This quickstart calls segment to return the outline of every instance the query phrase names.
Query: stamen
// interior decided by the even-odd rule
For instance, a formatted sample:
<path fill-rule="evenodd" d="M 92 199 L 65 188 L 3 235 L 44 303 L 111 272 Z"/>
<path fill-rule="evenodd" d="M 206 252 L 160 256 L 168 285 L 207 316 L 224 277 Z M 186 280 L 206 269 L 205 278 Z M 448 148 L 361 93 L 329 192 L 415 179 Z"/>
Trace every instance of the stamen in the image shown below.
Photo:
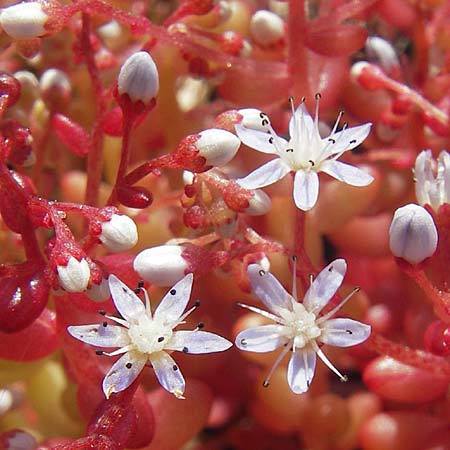
<path fill-rule="evenodd" d="M 316 130 L 318 133 L 318 123 L 319 111 L 319 107 L 321 96 L 321 94 L 320 93 L 316 93 L 315 96 L 316 103 L 315 107 L 315 111 L 314 124 Z"/>
<path fill-rule="evenodd" d="M 295 112 L 294 98 L 291 95 L 288 100 L 290 104 L 292 112 L 293 115 Z"/>
<path fill-rule="evenodd" d="M 318 346 L 315 341 L 311 341 L 313 348 L 319 357 L 326 366 L 334 373 L 339 377 L 342 382 L 344 382 L 348 381 L 348 377 L 347 376 L 340 373 L 332 364 L 328 359 L 321 349 Z"/>
<path fill-rule="evenodd" d="M 172 289 L 171 288 L 170 293 L 172 296 L 176 295 L 177 291 L 175 289 Z"/>
<path fill-rule="evenodd" d="M 106 318 L 120 324 L 121 325 L 127 328 L 129 328 L 129 323 L 126 321 L 122 319 L 118 318 L 114 316 L 105 315 Z"/>
<path fill-rule="evenodd" d="M 132 367 L 132 362 L 131 364 L 130 362 L 126 364 L 126 368 L 129 369 L 133 368 Z"/>
<path fill-rule="evenodd" d="M 157 340 L 159 343 L 164 341 L 165 338 L 162 336 L 157 339 Z"/>
<path fill-rule="evenodd" d="M 115 356 L 126 353 L 129 351 L 134 350 L 135 348 L 134 344 L 130 344 L 126 346 L 109 353 L 107 352 L 103 352 L 104 355 L 109 356 Z"/>
<path fill-rule="evenodd" d="M 189 353 L 189 351 L 188 347 L 183 347 L 182 352 L 185 353 Z"/>
<path fill-rule="evenodd" d="M 197 328 L 200 329 L 204 328 L 205 327 L 205 323 L 204 322 L 200 322 L 197 324 Z"/>
<path fill-rule="evenodd" d="M 244 304 L 243 304 L 239 302 L 236 304 L 241 307 L 261 315 L 280 324 L 285 324 L 285 323 L 284 319 L 266 311 L 260 309 L 256 307 Z"/>
<path fill-rule="evenodd" d="M 335 134 L 339 123 L 344 113 L 344 111 L 342 110 L 340 111 L 339 111 L 338 115 L 332 130 L 330 134 L 330 135 L 334 135 Z"/>
<path fill-rule="evenodd" d="M 260 271 L 258 272 L 261 277 L 262 277 L 267 273 L 265 271 L 261 269 L 262 270 L 258 270 Z"/>
<path fill-rule="evenodd" d="M 95 351 L 96 355 L 101 356 L 105 353 L 101 350 L 97 350 Z"/>
<path fill-rule="evenodd" d="M 106 328 L 108 324 L 105 320 L 102 324 L 103 327 Z"/>
<path fill-rule="evenodd" d="M 293 298 L 297 301 L 298 300 L 297 293 L 297 285 L 296 281 L 297 273 L 296 269 L 297 267 L 297 256 L 295 255 L 292 256 L 293 266 L 293 273 L 292 290 L 292 294 Z"/>
<path fill-rule="evenodd" d="M 263 382 L 263 387 L 268 387 L 270 383 L 270 380 L 279 364 L 280 364 L 282 360 L 291 349 L 291 348 L 288 344 L 282 351 L 278 356 L 271 368 L 268 375 L 267 376 Z"/>
<path fill-rule="evenodd" d="M 178 366 L 177 365 L 173 365 L 172 369 L 175 371 L 179 370 L 178 369 Z"/>
<path fill-rule="evenodd" d="M 144 286 L 144 282 L 143 280 L 139 280 L 138 283 L 138 287 L 142 289 Z"/>
<path fill-rule="evenodd" d="M 355 287 L 338 305 L 326 314 L 320 317 L 316 320 L 316 324 L 318 325 L 326 321 L 335 314 L 338 310 L 342 308 L 345 303 L 356 293 L 360 290 L 360 287 Z"/>
<path fill-rule="evenodd" d="M 177 324 L 177 325 L 181 324 L 188 315 L 189 315 L 200 306 L 200 300 L 196 300 L 193 307 L 192 307 L 187 311 L 178 319 Z M 175 324 L 174 327 L 176 326 Z"/>
<path fill-rule="evenodd" d="M 310 286 L 313 284 L 314 280 L 314 275 L 312 274 L 309 275 Z"/>
<path fill-rule="evenodd" d="M 106 311 L 104 310 L 99 310 L 99 314 L 103 316 L 107 315 L 106 314 Z"/>

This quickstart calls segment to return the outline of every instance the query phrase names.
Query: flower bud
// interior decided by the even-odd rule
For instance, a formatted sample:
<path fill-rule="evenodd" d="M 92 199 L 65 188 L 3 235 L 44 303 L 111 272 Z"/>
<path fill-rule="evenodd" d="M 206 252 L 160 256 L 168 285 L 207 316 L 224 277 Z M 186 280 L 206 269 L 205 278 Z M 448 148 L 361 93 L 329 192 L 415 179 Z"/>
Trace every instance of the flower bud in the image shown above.
<path fill-rule="evenodd" d="M 365 49 L 369 58 L 373 60 L 381 66 L 388 73 L 395 69 L 399 69 L 399 61 L 395 50 L 393 46 L 386 40 L 380 37 L 376 36 L 371 36 L 367 38 L 365 45 Z"/>
<path fill-rule="evenodd" d="M 213 129 L 215 128 L 205 130 L 199 133 L 200 138 L 195 143 L 196 148 L 198 149 L 199 155 L 206 159 L 206 166 L 212 166 L 219 167 L 228 163 L 235 155 L 240 146 L 240 140 L 233 134 L 227 131 L 220 129 Z"/>
<path fill-rule="evenodd" d="M 271 206 L 271 199 L 263 190 L 257 189 L 252 191 L 253 195 L 249 200 L 249 207 L 244 210 L 247 215 L 254 216 L 264 215 L 270 210 Z"/>
<path fill-rule="evenodd" d="M 238 113 L 243 117 L 240 123 L 243 126 L 250 129 L 260 131 L 267 132 L 267 127 L 266 123 L 269 124 L 270 122 L 268 116 L 261 111 L 257 109 L 253 108 L 246 108 L 238 110 Z"/>
<path fill-rule="evenodd" d="M 144 250 L 137 255 L 133 263 L 134 270 L 138 273 L 141 278 L 153 284 L 160 286 L 171 286 L 183 278 L 188 267 L 188 263 L 182 256 L 183 250 L 183 246 L 173 245 L 162 245 Z"/>
<path fill-rule="evenodd" d="M 67 292 L 81 292 L 85 291 L 88 285 L 90 277 L 90 270 L 87 261 L 83 257 L 79 262 L 75 257 L 71 256 L 65 266 L 57 266 L 58 277 L 60 286 Z"/>
<path fill-rule="evenodd" d="M 133 220 L 129 217 L 125 215 L 113 214 L 110 220 L 102 223 L 102 231 L 99 238 L 103 245 L 111 251 L 114 252 L 120 252 L 128 250 L 136 244 L 138 239 L 137 228 Z"/>
<path fill-rule="evenodd" d="M 151 56 L 146 51 L 140 51 L 130 56 L 125 62 L 121 68 L 118 78 L 118 91 L 119 95 L 128 94 L 132 102 L 142 101 L 146 105 L 157 95 L 159 88 L 159 82 L 158 69 Z"/>
<path fill-rule="evenodd" d="M 22 2 L 3 9 L 0 13 L 0 25 L 7 34 L 13 38 L 19 40 L 25 40 L 32 39 L 44 35 L 46 32 L 44 26 L 48 19 L 48 15 L 44 12 L 40 3 L 38 2 Z"/>
<path fill-rule="evenodd" d="M 42 97 L 51 108 L 58 109 L 66 105 L 70 102 L 72 90 L 70 80 L 64 72 L 58 69 L 51 68 L 47 70 L 41 75 L 40 82 Z"/>
<path fill-rule="evenodd" d="M 285 31 L 285 23 L 278 15 L 266 10 L 258 10 L 252 17 L 250 23 L 250 32 L 255 42 L 263 46 L 269 46 L 277 43 L 284 37 Z"/>
<path fill-rule="evenodd" d="M 389 230 L 390 238 L 389 242 L 392 253 L 396 256 L 404 259 L 412 264 L 417 264 L 429 257 L 435 252 L 437 245 L 438 237 L 437 230 L 432 217 L 425 209 L 420 206 L 414 204 L 410 204 L 396 210 Z"/>

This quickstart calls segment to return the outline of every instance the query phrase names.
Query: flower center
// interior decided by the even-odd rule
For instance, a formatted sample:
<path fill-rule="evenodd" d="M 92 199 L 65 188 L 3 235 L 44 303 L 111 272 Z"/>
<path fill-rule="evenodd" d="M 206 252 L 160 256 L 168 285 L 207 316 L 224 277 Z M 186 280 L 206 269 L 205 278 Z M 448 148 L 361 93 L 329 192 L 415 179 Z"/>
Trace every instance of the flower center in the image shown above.
<path fill-rule="evenodd" d="M 130 326 L 128 333 L 131 341 L 139 352 L 149 354 L 163 350 L 173 333 L 171 328 L 166 326 L 159 322 L 157 322 L 146 316 L 140 318 L 138 323 Z"/>

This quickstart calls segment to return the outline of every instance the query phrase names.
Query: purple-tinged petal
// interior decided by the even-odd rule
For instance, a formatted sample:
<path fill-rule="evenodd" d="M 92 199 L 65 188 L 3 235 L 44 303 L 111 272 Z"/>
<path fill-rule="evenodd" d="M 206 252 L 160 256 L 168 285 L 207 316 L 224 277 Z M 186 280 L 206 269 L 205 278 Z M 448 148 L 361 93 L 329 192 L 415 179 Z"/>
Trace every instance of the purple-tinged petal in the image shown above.
<path fill-rule="evenodd" d="M 342 283 L 347 267 L 345 260 L 341 259 L 337 259 L 324 268 L 313 282 L 304 297 L 303 304 L 307 311 L 312 312 L 316 314 L 320 312 L 334 295 Z"/>
<path fill-rule="evenodd" d="M 292 297 L 272 274 L 263 270 L 261 266 L 257 264 L 250 264 L 247 270 L 253 293 L 258 296 L 268 309 L 274 313 L 280 316 L 280 310 L 292 310 Z"/>
<path fill-rule="evenodd" d="M 321 159 L 325 159 L 330 156 L 353 149 L 362 143 L 366 138 L 370 132 L 372 123 L 367 123 L 362 125 L 345 129 L 334 134 L 322 140 L 324 148 L 326 145 L 326 152 L 321 155 Z"/>
<path fill-rule="evenodd" d="M 370 326 L 351 319 L 341 318 L 334 319 L 331 319 L 325 322 L 322 328 L 322 333 L 319 339 L 322 343 L 340 347 L 347 347 L 359 344 L 364 341 L 369 337 L 371 330 Z"/>
<path fill-rule="evenodd" d="M 102 325 L 84 325 L 80 326 L 69 326 L 67 330 L 73 337 L 85 343 L 99 347 L 123 347 L 129 344 L 130 340 L 127 329 L 121 326 L 109 325 L 105 327 Z"/>
<path fill-rule="evenodd" d="M 320 170 L 324 172 L 338 180 L 350 185 L 355 186 L 366 186 L 370 184 L 374 179 L 371 175 L 357 167 L 337 161 L 332 160 L 328 160 L 323 162 L 320 166 Z"/>
<path fill-rule="evenodd" d="M 310 171 L 298 170 L 295 175 L 294 182 L 294 200 L 297 207 L 303 211 L 307 211 L 314 207 L 316 203 L 318 197 L 319 187 L 319 183 L 318 176 L 316 172 L 311 170 Z"/>
<path fill-rule="evenodd" d="M 276 158 L 259 167 L 245 177 L 236 180 L 240 186 L 246 189 L 256 189 L 270 185 L 280 180 L 291 171 L 290 167 L 284 162 L 280 158 Z"/>
<path fill-rule="evenodd" d="M 160 302 L 154 313 L 154 320 L 157 321 L 168 324 L 177 321 L 183 313 L 189 301 L 193 282 L 193 274 L 190 273 L 172 287 Z"/>
<path fill-rule="evenodd" d="M 112 393 L 121 392 L 130 386 L 136 379 L 144 367 L 148 359 L 147 356 L 135 351 L 132 351 L 125 354 L 115 362 L 103 380 L 103 391 L 108 399 Z"/>
<path fill-rule="evenodd" d="M 165 350 L 171 350 L 182 351 L 191 354 L 200 354 L 218 352 L 224 351 L 231 347 L 232 343 L 220 336 L 210 332 L 200 331 L 195 331 L 181 330 L 179 331 L 175 331 L 167 345 L 165 346 Z"/>
<path fill-rule="evenodd" d="M 248 128 L 238 124 L 235 128 L 237 135 L 242 142 L 249 147 L 254 149 L 260 152 L 268 154 L 278 154 L 276 147 L 273 142 L 275 138 L 282 147 L 286 142 L 283 138 L 275 136 L 274 138 L 271 134 L 261 131 Z"/>
<path fill-rule="evenodd" d="M 288 383 L 292 391 L 296 394 L 300 394 L 305 392 L 308 390 L 314 376 L 316 361 L 316 354 L 314 350 L 307 348 L 302 348 L 304 349 L 294 351 L 290 359 L 288 366 L 287 377 Z"/>
<path fill-rule="evenodd" d="M 108 279 L 109 287 L 113 301 L 121 316 L 129 322 L 136 322 L 142 314 L 146 314 L 145 305 L 137 295 L 126 285 L 122 282 L 114 275 L 110 275 Z"/>
<path fill-rule="evenodd" d="M 162 387 L 179 398 L 183 398 L 183 394 L 185 389 L 185 382 L 182 374 L 178 366 L 173 359 L 173 358 L 163 351 L 151 354 L 149 358 L 158 380 Z"/>
<path fill-rule="evenodd" d="M 290 341 L 280 333 L 283 328 L 281 325 L 270 325 L 265 325 L 247 329 L 240 332 L 235 339 L 235 345 L 242 350 L 260 353 L 270 352 L 275 350 Z"/>

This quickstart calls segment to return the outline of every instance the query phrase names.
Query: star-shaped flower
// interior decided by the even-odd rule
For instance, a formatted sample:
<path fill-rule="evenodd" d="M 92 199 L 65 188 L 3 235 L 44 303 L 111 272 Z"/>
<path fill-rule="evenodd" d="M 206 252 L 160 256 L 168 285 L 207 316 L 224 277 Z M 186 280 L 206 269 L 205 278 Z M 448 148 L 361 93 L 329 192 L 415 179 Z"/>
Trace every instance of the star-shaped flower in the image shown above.
<path fill-rule="evenodd" d="M 88 344 L 105 348 L 119 347 L 111 353 L 97 352 L 110 356 L 122 355 L 112 366 L 103 381 L 103 390 L 107 398 L 113 393 L 123 391 L 132 384 L 147 363 L 151 364 L 162 387 L 181 399 L 185 389 L 185 381 L 177 365 L 169 353 L 173 351 L 181 351 L 192 354 L 199 354 L 223 351 L 231 347 L 232 343 L 216 334 L 199 330 L 200 326 L 193 330 L 184 330 L 174 331 L 175 327 L 186 322 L 184 320 L 198 305 L 184 312 L 190 297 L 193 280 L 193 274 L 188 274 L 166 294 L 152 315 L 149 299 L 144 289 L 145 305 L 138 296 L 115 276 L 111 275 L 108 280 L 113 301 L 122 318 L 104 316 L 120 325 L 110 325 L 106 321 L 98 325 L 69 326 L 67 331 L 74 337 Z"/>
<path fill-rule="evenodd" d="M 276 323 L 264 325 L 241 331 L 236 338 L 236 345 L 241 350 L 264 353 L 273 351 L 284 346 L 263 384 L 268 387 L 270 378 L 278 365 L 288 352 L 292 352 L 288 366 L 287 376 L 288 384 L 294 393 L 299 394 L 307 391 L 313 379 L 316 362 L 316 354 L 343 382 L 347 379 L 331 363 L 320 348 L 320 343 L 343 347 L 353 346 L 366 340 L 370 334 L 370 326 L 347 318 L 331 318 L 358 289 L 357 288 L 336 307 L 322 316 L 318 315 L 334 295 L 341 284 L 346 271 L 346 262 L 342 259 L 337 259 L 324 268 L 313 282 L 304 296 L 303 303 L 299 303 L 296 298 L 295 279 L 292 296 L 287 292 L 274 276 L 263 270 L 258 264 L 253 264 L 248 267 L 248 273 L 253 291 L 271 312 L 268 312 L 252 306 L 239 305 L 270 319 Z"/>
<path fill-rule="evenodd" d="M 353 186 L 365 186 L 373 182 L 373 177 L 359 168 L 337 161 L 343 153 L 356 147 L 366 138 L 370 131 L 371 124 L 367 123 L 362 125 L 337 131 L 338 124 L 342 114 L 339 115 L 329 137 L 323 138 L 319 135 L 318 114 L 318 103 L 320 96 L 316 96 L 316 111 L 314 121 L 308 112 L 303 102 L 293 113 L 289 126 L 290 140 L 288 141 L 277 135 L 271 126 L 267 115 L 260 112 L 261 126 L 245 127 L 245 116 L 243 123 L 235 126 L 236 132 L 241 141 L 248 146 L 263 153 L 278 155 L 278 158 L 271 160 L 258 168 L 245 177 L 237 180 L 238 184 L 247 189 L 256 189 L 270 185 L 281 179 L 290 172 L 295 172 L 294 183 L 294 200 L 297 207 L 306 211 L 311 209 L 317 201 L 319 188 L 318 172 L 324 172 L 337 179 Z M 294 108 L 291 100 L 292 110 Z"/>

